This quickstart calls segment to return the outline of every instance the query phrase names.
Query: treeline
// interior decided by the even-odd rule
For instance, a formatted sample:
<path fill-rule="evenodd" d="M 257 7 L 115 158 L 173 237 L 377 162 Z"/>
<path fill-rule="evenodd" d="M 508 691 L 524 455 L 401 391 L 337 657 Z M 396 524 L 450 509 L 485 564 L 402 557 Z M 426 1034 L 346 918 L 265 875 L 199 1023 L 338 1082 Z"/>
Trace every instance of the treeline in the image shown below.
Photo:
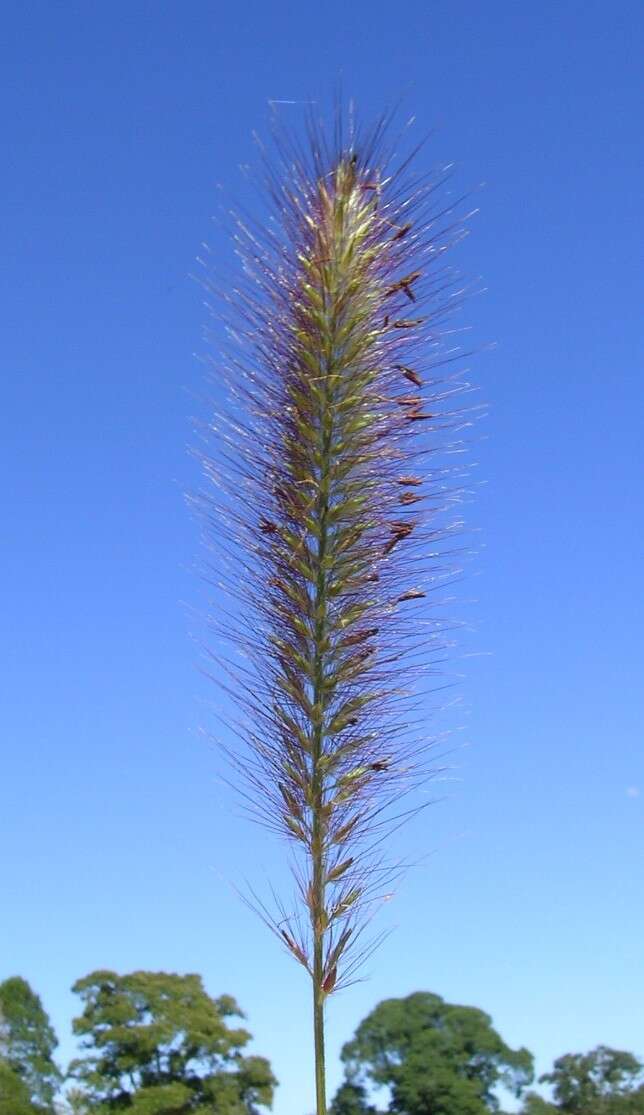
<path fill-rule="evenodd" d="M 25 980 L 15 976 L 0 985 L 0 1115 L 100 1115 L 126 1111 L 131 1115 L 213 1115 L 250 1115 L 271 1106 L 276 1083 L 267 1059 L 243 1053 L 252 1035 L 241 1025 L 244 1015 L 232 996 L 209 997 L 199 976 L 139 971 L 123 976 L 100 969 L 75 983 L 73 990 L 82 1001 L 82 1011 L 73 1021 L 73 1032 L 79 1040 L 81 1054 L 62 1072 L 55 1060 L 56 1036 L 40 1000 Z"/>
<path fill-rule="evenodd" d="M 525 1048 L 511 1049 L 493 1027 L 491 1017 L 480 1009 L 447 1003 L 439 996 L 420 991 L 403 999 L 391 999 L 380 1003 L 359 1026 L 354 1037 L 341 1051 L 346 1076 L 332 1103 L 332 1115 L 375 1115 L 376 1109 L 368 1100 L 375 1087 L 385 1087 L 390 1095 L 387 1111 L 401 1115 L 485 1115 L 499 1110 L 498 1088 L 502 1086 L 521 1101 L 521 1115 L 644 1115 L 644 1065 L 631 1053 L 600 1046 L 586 1054 L 566 1054 L 557 1059 L 551 1071 L 539 1077 L 539 1083 L 550 1085 L 550 1102 L 529 1088 L 534 1082 L 534 1056 Z"/>
<path fill-rule="evenodd" d="M 212 999 L 199 976 L 139 971 L 124 976 L 99 969 L 73 985 L 82 1007 L 72 1027 L 81 1051 L 64 1072 L 56 1060 L 57 1039 L 41 1000 L 24 979 L 15 976 L 0 983 L 0 1115 L 109 1115 L 126 1111 L 130 1115 L 257 1115 L 271 1107 L 277 1082 L 267 1059 L 244 1051 L 251 1039 L 238 1003 L 227 994 Z M 341 1052 L 346 1077 L 333 1099 L 330 1115 L 380 1115 L 371 1098 L 388 1096 L 387 1112 L 397 1115 L 488 1115 L 499 1110 L 498 1090 L 502 1086 L 519 1100 L 521 1115 L 644 1115 L 644 1064 L 631 1053 L 600 1046 L 586 1054 L 563 1054 L 539 1081 L 550 1086 L 549 1101 L 530 1089 L 534 1082 L 533 1056 L 526 1048 L 511 1049 L 494 1029 L 491 1018 L 479 1009 L 447 1003 L 437 995 L 420 991 L 408 997 L 383 1001 L 366 1017 Z"/>

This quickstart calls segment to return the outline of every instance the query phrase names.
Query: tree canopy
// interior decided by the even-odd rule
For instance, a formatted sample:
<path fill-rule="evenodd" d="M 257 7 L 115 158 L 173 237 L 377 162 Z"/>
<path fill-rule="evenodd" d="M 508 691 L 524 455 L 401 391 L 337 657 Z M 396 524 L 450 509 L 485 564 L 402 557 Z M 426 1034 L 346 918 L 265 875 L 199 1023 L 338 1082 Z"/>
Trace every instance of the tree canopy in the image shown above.
<path fill-rule="evenodd" d="M 586 1054 L 566 1054 L 555 1061 L 552 1071 L 541 1076 L 538 1082 L 551 1084 L 553 1101 L 549 1103 L 535 1093 L 527 1093 L 524 1104 L 524 1115 L 555 1115 L 559 1112 L 569 1115 L 644 1115 L 644 1065 L 631 1053 L 601 1045 Z"/>
<path fill-rule="evenodd" d="M 360 1024 L 354 1037 L 341 1051 L 348 1079 L 335 1096 L 332 1115 L 359 1115 L 369 1111 L 366 1092 L 369 1086 L 387 1086 L 390 1096 L 389 1111 L 406 1115 L 485 1115 L 499 1106 L 495 1090 L 501 1083 L 518 1097 L 533 1078 L 533 1058 L 527 1049 L 512 1050 L 493 1028 L 491 1018 L 478 1008 L 448 1004 L 440 996 L 424 992 L 417 992 L 405 998 L 382 1001 Z"/>
<path fill-rule="evenodd" d="M 22 1111 L 54 1112 L 54 1097 L 61 1080 L 61 1074 L 53 1059 L 55 1049 L 58 1043 L 53 1029 L 39 997 L 22 977 L 15 976 L 0 982 L 0 1065 L 2 1069 L 0 1080 L 0 1113 L 5 1112 L 2 1103 L 6 1103 L 8 1115 L 22 1115 Z"/>
<path fill-rule="evenodd" d="M 271 1105 L 275 1081 L 267 1059 L 241 1054 L 251 1036 L 245 1028 L 229 1026 L 229 1020 L 244 1018 L 234 998 L 225 995 L 213 1000 L 206 992 L 200 976 L 140 971 L 123 976 L 101 969 L 76 982 L 73 989 L 83 1000 L 83 1013 L 73 1021 L 74 1033 L 80 1038 L 84 1055 L 71 1063 L 69 1075 L 77 1081 L 90 1111 L 103 1115 L 124 1110 L 133 1115 L 255 1115 L 258 1106 Z"/>
<path fill-rule="evenodd" d="M 0 1059 L 0 1115 L 37 1115 L 43 1108 L 37 1108 L 31 1101 L 29 1089 L 25 1083 L 5 1060 Z"/>

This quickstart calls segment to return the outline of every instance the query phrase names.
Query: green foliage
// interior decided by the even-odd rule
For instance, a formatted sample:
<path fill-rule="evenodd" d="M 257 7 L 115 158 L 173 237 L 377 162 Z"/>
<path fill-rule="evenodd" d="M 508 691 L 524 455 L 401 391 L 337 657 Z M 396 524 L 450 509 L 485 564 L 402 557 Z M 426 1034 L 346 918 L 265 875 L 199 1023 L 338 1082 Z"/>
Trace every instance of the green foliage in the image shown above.
<path fill-rule="evenodd" d="M 521 1111 L 522 1115 L 556 1115 L 559 1110 L 557 1106 L 549 1102 L 537 1093 L 532 1091 L 525 1094 Z"/>
<path fill-rule="evenodd" d="M 83 1014 L 72 1022 L 74 1031 L 81 1039 L 85 1055 L 71 1064 L 69 1073 L 80 1085 L 91 1112 L 101 1115 L 124 1110 L 133 1115 L 206 1115 L 254 1115 L 258 1106 L 271 1105 L 275 1082 L 268 1061 L 259 1056 L 244 1056 L 241 1052 L 252 1036 L 244 1029 L 229 1026 L 228 1020 L 244 1017 L 234 999 L 225 995 L 213 1000 L 206 992 L 200 976 L 138 971 L 122 977 L 110 971 L 95 971 L 74 985 L 84 1004 Z M 75 1102 L 81 1103 L 77 1092 Z"/>
<path fill-rule="evenodd" d="M 389 1111 L 408 1115 L 482 1115 L 499 1109 L 495 1088 L 501 1084 L 518 1096 L 533 1079 L 533 1058 L 526 1049 L 513 1050 L 505 1044 L 493 1027 L 489 1015 L 475 1008 L 449 1004 L 435 994 L 417 992 L 404 999 L 391 999 L 380 1003 L 360 1025 L 353 1039 L 342 1050 L 349 1085 L 338 1092 L 333 1108 L 335 1115 L 351 1115 L 369 1110 L 365 1103 L 364 1085 L 387 1086 L 390 1091 Z"/>
<path fill-rule="evenodd" d="M 81 1089 L 72 1088 L 68 1090 L 65 1097 L 66 1103 L 66 1108 L 71 1115 L 91 1115 L 91 1110 L 89 1105 L 89 1101 Z"/>
<path fill-rule="evenodd" d="M 364 1086 L 350 1081 L 345 1081 L 339 1088 L 334 1097 L 330 1110 L 330 1115 L 376 1115 L 376 1109 L 367 1103 L 367 1094 Z"/>
<path fill-rule="evenodd" d="M 52 1057 L 58 1043 L 55 1034 L 39 997 L 22 977 L 10 977 L 0 984 L 0 1057 L 3 1063 L 2 1088 L 9 1095 L 13 1089 L 15 1109 L 10 1105 L 7 1109 L 8 1115 L 16 1115 L 21 1110 L 20 1104 L 28 1103 L 27 1111 L 54 1112 L 54 1097 L 62 1077 Z M 16 1092 L 13 1080 L 14 1075 L 21 1086 Z M 23 1091 L 26 1097 L 24 1101 L 20 1097 Z"/>
<path fill-rule="evenodd" d="M 526 1095 L 523 1111 L 525 1115 L 550 1115 L 554 1112 L 561 1112 L 567 1115 L 644 1115 L 644 1065 L 631 1053 L 600 1046 L 586 1054 L 566 1054 L 555 1061 L 552 1071 L 540 1077 L 540 1082 L 550 1084 L 553 1092 L 553 1103 L 549 1104 L 534 1093 Z"/>
<path fill-rule="evenodd" d="M 37 1108 L 31 1101 L 29 1088 L 21 1078 L 10 1066 L 5 1060 L 0 1060 L 0 1115 L 37 1115 L 43 1108 Z"/>

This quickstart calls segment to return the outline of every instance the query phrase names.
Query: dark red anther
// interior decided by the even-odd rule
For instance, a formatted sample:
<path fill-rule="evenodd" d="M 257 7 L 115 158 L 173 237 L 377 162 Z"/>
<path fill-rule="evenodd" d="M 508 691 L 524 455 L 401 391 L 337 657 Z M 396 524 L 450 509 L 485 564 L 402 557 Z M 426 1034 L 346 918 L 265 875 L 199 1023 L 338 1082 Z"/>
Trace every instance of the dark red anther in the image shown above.
<path fill-rule="evenodd" d="M 412 223 L 407 223 L 400 227 L 397 232 L 393 235 L 391 242 L 395 242 L 405 237 L 412 227 Z"/>

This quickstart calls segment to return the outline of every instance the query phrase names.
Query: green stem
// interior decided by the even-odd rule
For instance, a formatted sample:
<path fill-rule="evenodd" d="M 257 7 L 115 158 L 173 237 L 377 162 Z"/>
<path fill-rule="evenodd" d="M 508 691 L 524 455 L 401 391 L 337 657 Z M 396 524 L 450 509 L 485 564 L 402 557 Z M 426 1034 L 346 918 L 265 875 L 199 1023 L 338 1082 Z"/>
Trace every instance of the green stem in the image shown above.
<path fill-rule="evenodd" d="M 325 1072 L 324 999 L 323 983 L 324 973 L 324 928 L 322 920 L 325 908 L 325 865 L 322 809 L 324 802 L 323 778 L 320 766 L 323 750 L 324 658 L 323 644 L 326 634 L 326 578 L 323 566 L 327 545 L 328 496 L 321 494 L 318 504 L 318 519 L 320 530 L 318 549 L 318 573 L 315 600 L 317 618 L 315 628 L 315 675 L 313 699 L 319 711 L 313 737 L 312 772 L 312 875 L 313 985 L 314 1037 L 316 1093 L 316 1115 L 326 1115 Z M 321 475 L 321 492 L 325 493 L 329 464 L 330 436 L 325 447 Z"/>
<path fill-rule="evenodd" d="M 313 938 L 313 1003 L 316 1103 L 316 1115 L 327 1115 L 325 1060 L 325 1027 L 324 950 L 326 930 L 326 859 L 325 778 L 322 762 L 324 754 L 326 700 L 325 673 L 327 651 L 326 644 L 329 626 L 326 558 L 333 541 L 329 518 L 331 496 L 330 480 L 334 459 L 334 431 L 339 320 L 338 316 L 339 262 L 344 257 L 344 206 L 342 202 L 334 215 L 329 237 L 332 247 L 329 253 L 324 236 L 319 243 L 319 256 L 330 254 L 333 263 L 324 273 L 322 299 L 325 310 L 325 326 L 320 354 L 320 367 L 324 375 L 324 387 L 318 413 L 319 429 L 319 483 L 315 513 L 318 537 L 313 660 L 313 699 L 316 719 L 313 725 L 311 781 L 312 803 L 311 833 L 312 883 L 311 917 Z"/>
<path fill-rule="evenodd" d="M 332 343 L 326 360 L 327 378 L 320 414 L 321 450 L 321 462 L 316 513 L 319 531 L 317 554 L 317 578 L 315 596 L 315 634 L 313 699 L 318 715 L 313 734 L 312 761 L 312 906 L 311 910 L 313 937 L 313 1003 L 316 1103 L 316 1115 L 327 1115 L 325 1062 L 324 981 L 325 893 L 326 865 L 325 860 L 323 811 L 324 801 L 324 779 L 320 764 L 324 743 L 325 657 L 324 644 L 327 633 L 327 587 L 324 563 L 328 546 L 329 480 L 333 439 L 333 393 L 329 386 L 328 376 L 332 371 Z"/>
<path fill-rule="evenodd" d="M 322 989 L 322 979 L 323 943 L 321 937 L 316 939 L 314 946 L 314 969 L 313 992 L 314 1028 L 315 1072 L 316 1094 L 316 1115 L 326 1115 L 327 1110 L 326 1103 L 325 1041 L 324 1016 L 324 993 Z"/>

